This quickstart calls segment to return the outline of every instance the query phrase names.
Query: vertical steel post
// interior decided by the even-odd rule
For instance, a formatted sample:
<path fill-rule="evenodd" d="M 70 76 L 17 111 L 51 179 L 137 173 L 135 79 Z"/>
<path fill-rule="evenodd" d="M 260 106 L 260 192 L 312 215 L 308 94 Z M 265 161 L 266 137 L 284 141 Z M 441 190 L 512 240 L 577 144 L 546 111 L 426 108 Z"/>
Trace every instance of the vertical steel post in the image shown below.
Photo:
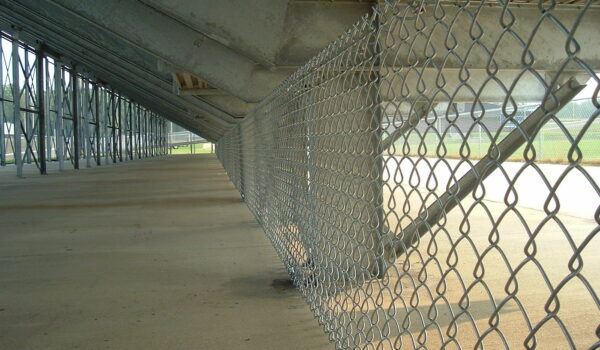
<path fill-rule="evenodd" d="M 128 132 L 127 128 L 128 124 L 127 117 L 127 100 L 120 97 L 120 111 L 119 115 L 120 115 L 121 139 L 124 144 L 124 156 L 121 161 L 128 159 Z"/>
<path fill-rule="evenodd" d="M 38 131 L 39 129 L 38 146 L 39 170 L 42 175 L 47 174 L 46 159 L 46 125 L 45 104 L 44 93 L 45 95 L 44 85 L 45 87 L 44 80 L 45 76 L 44 69 L 44 57 L 43 48 L 39 48 L 37 55 L 37 82 L 38 116 Z"/>
<path fill-rule="evenodd" d="M 103 128 L 103 135 L 104 133 L 103 142 L 104 149 L 105 165 L 110 163 L 109 157 L 110 143 L 110 138 L 108 126 L 110 116 L 108 104 L 108 97 L 106 89 L 102 89 L 102 103 L 103 119 L 104 123 Z"/>
<path fill-rule="evenodd" d="M 101 154 L 100 133 L 101 127 L 100 116 L 99 97 L 99 93 L 98 84 L 94 83 L 93 87 L 94 101 L 94 112 L 96 128 L 95 129 L 95 138 L 96 160 L 96 165 L 99 166 L 101 165 Z"/>
<path fill-rule="evenodd" d="M 45 96 L 44 100 L 45 104 L 44 106 L 46 125 L 46 150 L 47 154 L 46 161 L 52 161 L 52 127 L 50 109 L 50 98 Z M 44 95 L 48 94 L 49 96 L 51 90 L 50 81 L 50 77 L 49 64 L 48 60 L 45 56 L 43 60 L 44 70 Z"/>
<path fill-rule="evenodd" d="M 2 47 L 2 42 L 5 40 L 0 36 L 0 88 L 2 93 L 1 96 L 3 98 L 0 102 L 0 166 L 6 165 L 6 152 L 5 133 L 4 133 L 6 122 L 5 110 L 4 109 L 5 103 L 4 99 L 5 97 L 4 74 L 4 51 Z"/>
<path fill-rule="evenodd" d="M 63 125 L 63 100 L 62 75 L 63 67 L 61 62 L 55 60 L 54 74 L 55 104 L 57 112 L 56 116 L 55 125 L 55 133 L 56 153 L 57 159 L 59 163 L 59 170 L 62 171 L 64 170 L 64 159 L 65 153 L 64 148 Z"/>
<path fill-rule="evenodd" d="M 133 160 L 134 158 L 133 137 L 133 126 L 134 122 L 133 117 L 133 111 L 132 104 L 131 100 L 128 104 L 128 116 L 129 128 L 129 132 L 128 136 L 129 138 L 128 143 L 129 141 L 129 160 Z"/>
<path fill-rule="evenodd" d="M 33 151 L 33 137 L 34 137 L 31 112 L 29 112 L 30 108 L 33 104 L 31 100 L 30 93 L 27 91 L 30 90 L 29 76 L 30 70 L 31 72 L 29 61 L 29 53 L 27 49 L 28 48 L 24 48 L 24 54 L 23 58 L 24 62 L 24 68 L 23 72 L 24 82 L 24 106 L 25 110 L 24 117 L 25 121 L 23 133 L 25 135 L 25 139 L 26 143 L 24 156 L 27 163 L 30 164 L 32 160 L 31 155 Z"/>
<path fill-rule="evenodd" d="M 173 130 L 173 123 L 171 122 L 169 122 L 169 131 L 167 136 L 168 140 L 167 141 L 170 154 L 172 154 L 172 150 L 173 150 L 171 146 L 171 141 Z"/>
<path fill-rule="evenodd" d="M 82 124 L 85 142 L 86 167 L 91 168 L 92 164 L 91 153 L 90 130 L 89 130 L 91 118 L 91 112 L 90 108 L 91 103 L 89 87 L 89 81 L 82 79 L 83 84 L 84 82 L 83 91 L 84 96 L 82 103 Z"/>
<path fill-rule="evenodd" d="M 72 90 L 72 109 L 73 131 L 73 161 L 74 169 L 79 169 L 80 150 L 79 129 L 79 115 L 78 102 L 79 98 L 78 93 L 78 80 L 75 66 L 73 66 L 71 76 L 72 82 L 71 86 Z"/>
<path fill-rule="evenodd" d="M 160 139 L 159 137 L 160 143 L 160 154 L 163 155 L 164 155 L 164 121 L 161 117 L 159 125 Z"/>
<path fill-rule="evenodd" d="M 117 133 L 116 129 L 117 125 L 117 119 L 116 115 L 117 111 L 117 105 L 115 101 L 115 96 L 114 91 L 110 90 L 110 107 L 112 123 L 111 135 L 112 145 L 112 159 L 113 163 L 117 162 L 118 145 L 117 140 Z"/>
<path fill-rule="evenodd" d="M 146 110 L 144 110 L 144 157 L 147 158 L 148 156 L 148 111 Z"/>
<path fill-rule="evenodd" d="M 148 136 L 148 156 L 151 157 L 153 156 L 152 151 L 152 141 L 153 143 L 152 136 L 152 128 L 153 114 L 150 110 L 148 117 L 148 128 L 147 132 Z"/>
<path fill-rule="evenodd" d="M 118 110 L 117 114 L 118 122 L 118 150 L 119 162 L 123 162 L 122 143 L 122 128 L 123 130 L 122 112 L 123 108 L 122 107 L 122 99 L 120 95 L 118 95 L 117 106 Z"/>
<path fill-rule="evenodd" d="M 138 159 L 142 159 L 142 128 L 141 117 L 142 115 L 141 110 L 141 106 L 137 105 L 137 145 Z"/>
<path fill-rule="evenodd" d="M 150 126 L 150 153 L 151 157 L 154 157 L 155 155 L 155 116 L 153 112 L 151 113 Z"/>
<path fill-rule="evenodd" d="M 22 177 L 23 166 L 21 152 L 21 135 L 22 131 L 20 113 L 21 95 L 19 73 L 19 68 L 18 37 L 18 33 L 15 33 L 12 40 L 12 70 L 13 74 L 12 78 L 13 88 L 13 133 L 14 137 L 13 148 L 13 153 L 16 167 L 17 177 Z"/>

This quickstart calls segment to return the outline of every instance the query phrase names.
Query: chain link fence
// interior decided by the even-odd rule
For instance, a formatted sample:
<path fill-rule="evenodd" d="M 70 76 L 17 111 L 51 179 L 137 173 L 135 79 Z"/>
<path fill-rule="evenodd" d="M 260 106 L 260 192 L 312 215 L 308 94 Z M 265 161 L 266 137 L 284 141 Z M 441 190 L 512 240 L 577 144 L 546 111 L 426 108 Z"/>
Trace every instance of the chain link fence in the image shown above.
<path fill-rule="evenodd" d="M 562 3 L 551 1 L 513 3 L 484 1 L 385 1 L 288 79 L 217 144 L 217 154 L 226 171 L 267 234 L 293 280 L 338 349 L 590 349 L 600 347 L 600 253 L 600 192 L 598 184 L 600 90 L 595 72 L 600 66 L 600 14 L 593 1 Z"/>

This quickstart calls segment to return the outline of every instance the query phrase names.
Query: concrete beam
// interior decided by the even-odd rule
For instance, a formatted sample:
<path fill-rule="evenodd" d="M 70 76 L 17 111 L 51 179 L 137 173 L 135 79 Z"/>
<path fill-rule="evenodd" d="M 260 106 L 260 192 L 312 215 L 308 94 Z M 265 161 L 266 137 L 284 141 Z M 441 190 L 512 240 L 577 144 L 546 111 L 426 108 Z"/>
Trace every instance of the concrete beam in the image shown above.
<path fill-rule="evenodd" d="M 483 7 L 477 15 L 477 24 L 472 29 L 473 20 L 455 5 L 447 4 L 443 6 L 445 16 L 442 24 L 437 24 L 435 5 L 426 3 L 417 18 L 415 9 L 393 14 L 391 10 L 381 23 L 385 35 L 381 35 L 382 47 L 389 47 L 383 58 L 383 64 L 389 67 L 414 65 L 421 68 L 426 61 L 428 67 L 459 68 L 463 66 L 470 69 L 485 69 L 490 65 L 491 70 L 521 70 L 524 65 L 522 57 L 525 45 L 535 30 L 535 36 L 529 47 L 534 56 L 533 69 L 545 71 L 554 71 L 562 64 L 567 55 L 565 48 L 567 37 L 552 21 L 548 19 L 539 23 L 541 12 L 536 7 L 510 8 L 515 23 L 510 29 L 522 42 L 507 34 L 500 21 L 503 9 L 496 6 Z M 598 22 L 600 15 L 600 8 L 590 8 L 586 12 L 577 28 L 575 39 L 582 49 L 576 56 L 596 70 L 600 70 L 600 33 Z M 580 14 L 580 10 L 572 7 L 560 7 L 552 11 L 552 15 L 570 30 Z M 571 63 L 565 68 L 572 70 L 583 69 L 575 63 Z M 476 43 L 472 36 L 477 36 L 479 32 L 483 33 Z M 492 54 L 494 63 L 489 65 Z M 475 12 L 476 5 L 470 11 Z M 451 51 L 446 47 L 452 47 Z"/>
<path fill-rule="evenodd" d="M 114 74 L 121 74 L 123 86 L 133 84 L 137 87 L 142 87 L 172 104 L 179 105 L 181 109 L 186 109 L 193 115 L 207 111 L 221 113 L 220 117 L 210 116 L 211 119 L 227 128 L 235 121 L 232 116 L 228 115 L 208 104 L 191 97 L 183 98 L 172 95 L 170 83 L 161 80 L 137 66 L 117 57 L 85 40 L 81 40 L 61 26 L 55 24 L 43 17 L 26 16 L 31 13 L 20 11 L 24 8 L 17 6 L 5 6 L 7 1 L 0 1 L 0 5 L 4 9 L 0 14 L 5 20 L 5 27 L 16 23 L 21 26 L 28 29 L 37 35 L 36 39 L 47 42 L 51 48 L 61 52 L 80 62 L 84 62 L 89 69 L 95 73 L 102 70 Z M 104 74 L 106 81 L 112 80 Z M 224 120 L 226 116 L 228 121 Z"/>
<path fill-rule="evenodd" d="M 171 120 L 195 132 L 200 132 L 215 140 L 219 138 L 224 132 L 224 130 L 214 130 L 210 127 L 201 124 L 197 122 L 193 123 L 192 118 L 187 111 L 182 109 L 176 105 L 164 100 L 159 96 L 154 95 L 150 92 L 138 86 L 126 84 L 123 79 L 116 76 L 109 70 L 103 70 L 102 68 L 94 67 L 95 75 L 99 80 L 114 86 L 119 86 L 119 92 L 139 102 L 143 105 L 153 110 L 166 118 Z M 24 32 L 20 32 L 19 39 L 24 41 L 31 45 L 35 45 L 39 37 L 30 31 Z M 0 12 L 0 29 L 10 32 L 12 28 L 5 20 Z M 93 63 L 86 62 L 86 60 L 79 57 L 76 60 L 83 65 L 88 65 L 93 66 Z"/>
<path fill-rule="evenodd" d="M 278 69 L 271 71 L 257 65 L 252 61 L 221 44 L 204 36 L 172 19 L 135 0 L 105 0 L 101 2 L 72 0 L 53 0 L 52 2 L 89 20 L 97 30 L 102 30 L 113 34 L 183 71 L 194 74 L 212 85 L 226 91 L 247 101 L 259 101 L 268 94 L 284 79 L 291 73 L 291 69 Z M 69 26 L 72 18 L 63 17 L 58 19 L 64 22 L 64 26 Z M 46 2 L 43 0 L 36 0 L 35 3 Z"/>
<path fill-rule="evenodd" d="M 0 5 L 5 7 L 6 11 L 10 11 L 13 22 L 18 20 L 30 26 L 35 24 L 39 27 L 47 28 L 48 32 L 46 36 L 52 36 L 57 40 L 68 41 L 76 51 L 88 50 L 87 55 L 106 58 L 104 63 L 112 65 L 116 69 L 123 68 L 137 79 L 143 78 L 148 82 L 170 92 L 172 88 L 170 75 L 163 76 L 158 68 L 148 69 L 148 64 L 144 64 L 140 58 L 141 54 L 137 55 L 135 49 L 103 32 L 90 30 L 89 23 L 79 20 L 64 10 L 48 4 L 44 0 L 36 1 L 28 0 L 20 1 L 17 5 L 15 1 L 0 0 Z M 213 117 L 218 123 L 221 118 L 229 123 L 236 123 L 232 116 L 221 110 L 217 110 L 213 106 L 198 99 L 187 99 L 194 104 L 198 113 L 203 113 Z M 70 26 L 66 27 L 58 19 L 69 16 Z M 43 11 L 37 11 L 41 7 Z"/>
<path fill-rule="evenodd" d="M 227 95 L 205 95 L 201 97 L 211 104 L 219 108 L 227 108 L 230 113 L 235 116 L 239 118 L 244 117 L 249 113 L 255 108 L 256 104 L 252 103 L 248 103 L 233 96 Z"/>
<path fill-rule="evenodd" d="M 374 1 L 348 2 L 334 1 L 320 2 L 269 0 L 234 0 L 213 2 L 205 1 L 173 0 L 139 0 L 154 9 L 205 36 L 214 40 L 257 63 L 269 68 L 280 66 L 295 66 L 303 64 L 346 30 L 363 15 L 369 12 Z"/>
<path fill-rule="evenodd" d="M 276 0 L 255 0 L 251 1 L 243 0 L 213 1 L 163 0 L 138 0 L 151 8 L 189 28 L 208 39 L 213 40 L 256 63 L 268 68 L 274 68 L 278 37 L 279 33 L 285 22 L 287 7 L 286 1 Z M 242 16 L 236 16 L 239 12 Z"/>
<path fill-rule="evenodd" d="M 223 91 L 218 89 L 210 88 L 179 88 L 179 94 L 181 95 L 204 96 L 230 96 L 230 95 Z"/>

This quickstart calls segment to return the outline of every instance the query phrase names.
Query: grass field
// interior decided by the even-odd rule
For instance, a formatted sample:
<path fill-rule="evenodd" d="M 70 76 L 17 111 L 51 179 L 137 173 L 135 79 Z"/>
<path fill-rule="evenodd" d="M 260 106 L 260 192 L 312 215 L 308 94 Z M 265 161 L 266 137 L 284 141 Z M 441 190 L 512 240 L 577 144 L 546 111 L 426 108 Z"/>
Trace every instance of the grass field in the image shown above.
<path fill-rule="evenodd" d="M 448 158 L 460 158 L 468 154 L 470 159 L 479 159 L 486 155 L 492 142 L 487 135 L 476 133 L 469 137 L 465 145 L 463 145 L 463 139 L 457 135 L 453 137 L 447 136 L 442 140 L 435 134 L 427 134 L 423 140 L 422 135 L 412 132 L 408 139 L 400 138 L 388 152 L 399 156 L 403 155 L 433 157 L 443 155 Z M 568 163 L 568 156 L 573 145 L 561 130 L 557 130 L 544 131 L 541 135 L 536 137 L 532 143 L 536 153 L 536 160 L 540 163 L 559 163 L 564 164 Z M 600 130 L 589 130 L 581 140 L 576 145 L 582 155 L 581 163 L 588 164 L 600 164 Z M 509 159 L 515 161 L 524 161 L 525 145 L 522 145 Z M 499 139 L 502 140 L 509 132 L 501 132 Z M 576 153 L 572 157 L 577 158 Z"/>
<path fill-rule="evenodd" d="M 196 146 L 195 149 L 190 146 L 180 146 L 180 147 L 172 149 L 170 149 L 170 154 L 204 154 L 211 153 L 211 149 L 204 149 L 201 147 Z"/>

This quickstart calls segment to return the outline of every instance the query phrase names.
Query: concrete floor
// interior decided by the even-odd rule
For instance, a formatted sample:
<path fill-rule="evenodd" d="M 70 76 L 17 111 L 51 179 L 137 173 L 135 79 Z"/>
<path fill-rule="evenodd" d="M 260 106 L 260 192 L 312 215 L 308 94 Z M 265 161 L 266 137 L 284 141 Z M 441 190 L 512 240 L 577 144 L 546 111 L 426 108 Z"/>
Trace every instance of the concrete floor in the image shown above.
<path fill-rule="evenodd" d="M 58 174 L 15 179 L 13 169 L 4 169 L 0 175 L 0 339 L 0 349 L 333 349 L 305 303 L 288 282 L 286 274 L 271 245 L 213 155 L 169 156 Z"/>

